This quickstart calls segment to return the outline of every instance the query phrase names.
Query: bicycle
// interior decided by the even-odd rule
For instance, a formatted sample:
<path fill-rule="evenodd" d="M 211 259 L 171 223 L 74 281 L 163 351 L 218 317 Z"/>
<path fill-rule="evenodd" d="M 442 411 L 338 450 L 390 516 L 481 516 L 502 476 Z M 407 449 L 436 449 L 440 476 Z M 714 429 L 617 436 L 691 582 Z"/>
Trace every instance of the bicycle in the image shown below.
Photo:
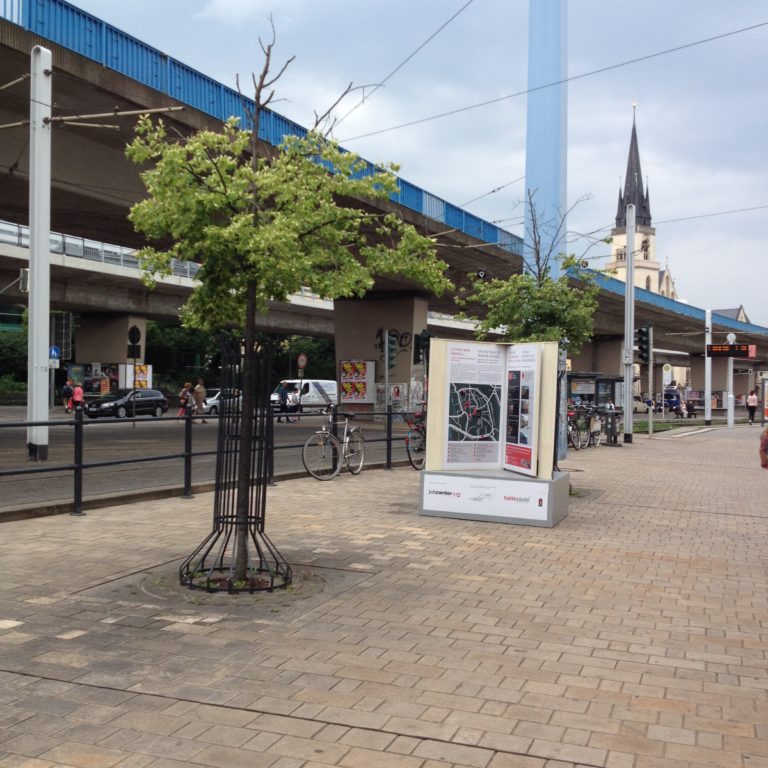
<path fill-rule="evenodd" d="M 409 423 L 409 430 L 406 437 L 406 449 L 408 458 L 414 469 L 419 470 L 423 469 L 425 465 L 426 451 L 426 412 L 423 410 L 414 413 L 413 419 Z"/>
<path fill-rule="evenodd" d="M 582 405 L 580 409 L 582 412 L 582 447 L 592 446 L 597 447 L 601 445 L 602 423 L 602 419 L 600 414 L 596 407 L 589 405 Z M 583 439 L 586 434 L 586 441 Z"/>
<path fill-rule="evenodd" d="M 568 441 L 574 450 L 580 450 L 582 447 L 583 432 L 581 427 L 575 410 L 567 410 Z"/>
<path fill-rule="evenodd" d="M 319 480 L 331 480 L 339 474 L 343 460 L 351 474 L 357 475 L 362 469 L 364 461 L 364 437 L 359 427 L 349 427 L 350 416 L 345 413 L 343 421 L 343 432 L 341 438 L 336 437 L 332 432 L 334 424 L 334 413 L 335 409 L 332 405 L 323 410 L 325 422 L 321 428 L 307 439 L 302 450 L 302 461 L 307 472 L 313 477 Z"/>

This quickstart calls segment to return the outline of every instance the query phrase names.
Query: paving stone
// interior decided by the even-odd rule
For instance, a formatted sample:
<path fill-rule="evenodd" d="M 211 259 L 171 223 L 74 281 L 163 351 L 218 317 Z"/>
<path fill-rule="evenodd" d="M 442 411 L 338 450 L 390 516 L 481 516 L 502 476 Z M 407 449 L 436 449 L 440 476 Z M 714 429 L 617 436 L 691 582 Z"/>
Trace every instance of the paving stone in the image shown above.
<path fill-rule="evenodd" d="M 90 588 L 164 565 L 171 584 L 178 563 L 209 531 L 212 496 L 151 502 L 131 509 L 128 527 L 125 507 L 104 508 L 76 521 L 67 516 L 3 523 L 14 535 L 0 537 L 0 562 L 21 563 L 43 575 L 40 585 L 5 579 L 0 590 L 0 742 L 0 768 L 14 760 L 59 764 L 44 753 L 82 741 L 96 764 L 122 754 L 121 768 L 173 768 L 183 764 L 268 766 L 272 768 L 398 763 L 423 768 L 477 765 L 488 756 L 488 768 L 705 768 L 762 768 L 768 761 L 768 672 L 766 657 L 768 511 L 763 503 L 768 482 L 754 465 L 754 437 L 739 429 L 713 431 L 684 438 L 641 439 L 619 451 L 580 451 L 562 461 L 579 495 L 571 497 L 569 515 L 554 530 L 418 516 L 419 475 L 410 470 L 374 471 L 324 484 L 296 479 L 269 489 L 270 536 L 291 562 L 311 564 L 318 574 L 356 573 L 337 593 L 330 578 L 320 599 L 263 617 L 220 600 L 215 608 L 180 591 L 160 605 L 136 594 L 98 594 Z M 360 501 L 352 511 L 346 503 L 351 494 Z M 45 581 L 52 568 L 58 585 Z"/>

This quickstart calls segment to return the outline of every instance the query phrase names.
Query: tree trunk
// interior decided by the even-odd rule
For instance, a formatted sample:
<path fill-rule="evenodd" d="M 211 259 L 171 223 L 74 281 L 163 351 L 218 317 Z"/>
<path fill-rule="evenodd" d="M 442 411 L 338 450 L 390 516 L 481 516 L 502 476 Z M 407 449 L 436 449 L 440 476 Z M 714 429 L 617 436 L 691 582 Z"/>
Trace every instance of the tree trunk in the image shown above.
<path fill-rule="evenodd" d="M 248 575 L 248 551 L 250 498 L 251 488 L 251 472 L 253 453 L 253 436 L 255 416 L 255 378 L 254 363 L 256 298 L 256 283 L 252 279 L 247 286 L 247 297 L 244 336 L 244 348 L 242 375 L 242 403 L 238 459 L 237 478 L 235 546 L 235 580 L 244 581 Z"/>

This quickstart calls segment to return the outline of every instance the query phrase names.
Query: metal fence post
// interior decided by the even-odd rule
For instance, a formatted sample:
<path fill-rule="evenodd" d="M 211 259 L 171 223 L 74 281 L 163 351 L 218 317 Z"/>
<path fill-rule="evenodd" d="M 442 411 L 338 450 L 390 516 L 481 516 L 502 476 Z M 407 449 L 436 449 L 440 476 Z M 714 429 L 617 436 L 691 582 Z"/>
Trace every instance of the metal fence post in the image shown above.
<path fill-rule="evenodd" d="M 192 498 L 191 486 L 192 470 L 192 408 L 185 408 L 184 421 L 185 430 L 184 439 L 184 487 L 183 498 Z"/>
<path fill-rule="evenodd" d="M 70 514 L 72 515 L 81 516 L 85 514 L 82 510 L 83 500 L 83 409 L 80 407 L 76 407 L 74 417 L 74 487 L 73 510 Z"/>
<path fill-rule="evenodd" d="M 392 425 L 393 412 L 391 404 L 387 406 L 386 451 L 386 469 L 392 469 L 392 438 L 393 434 Z"/>

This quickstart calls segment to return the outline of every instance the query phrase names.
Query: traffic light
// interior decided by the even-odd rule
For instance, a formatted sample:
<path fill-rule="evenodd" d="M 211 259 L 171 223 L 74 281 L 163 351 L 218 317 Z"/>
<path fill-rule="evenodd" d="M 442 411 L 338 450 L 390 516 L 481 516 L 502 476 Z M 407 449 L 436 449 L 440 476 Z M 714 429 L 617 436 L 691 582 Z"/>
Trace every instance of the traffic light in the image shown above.
<path fill-rule="evenodd" d="M 651 326 L 644 325 L 635 330 L 635 340 L 638 350 L 638 355 L 640 363 L 646 365 L 650 362 L 652 349 L 651 348 Z"/>
<path fill-rule="evenodd" d="M 432 335 L 425 329 L 414 337 L 414 349 L 413 360 L 414 364 L 428 363 L 429 345 Z"/>
<path fill-rule="evenodd" d="M 395 331 L 388 331 L 387 338 L 387 350 L 388 368 L 391 369 L 397 364 L 397 356 L 399 348 L 399 334 Z"/>

